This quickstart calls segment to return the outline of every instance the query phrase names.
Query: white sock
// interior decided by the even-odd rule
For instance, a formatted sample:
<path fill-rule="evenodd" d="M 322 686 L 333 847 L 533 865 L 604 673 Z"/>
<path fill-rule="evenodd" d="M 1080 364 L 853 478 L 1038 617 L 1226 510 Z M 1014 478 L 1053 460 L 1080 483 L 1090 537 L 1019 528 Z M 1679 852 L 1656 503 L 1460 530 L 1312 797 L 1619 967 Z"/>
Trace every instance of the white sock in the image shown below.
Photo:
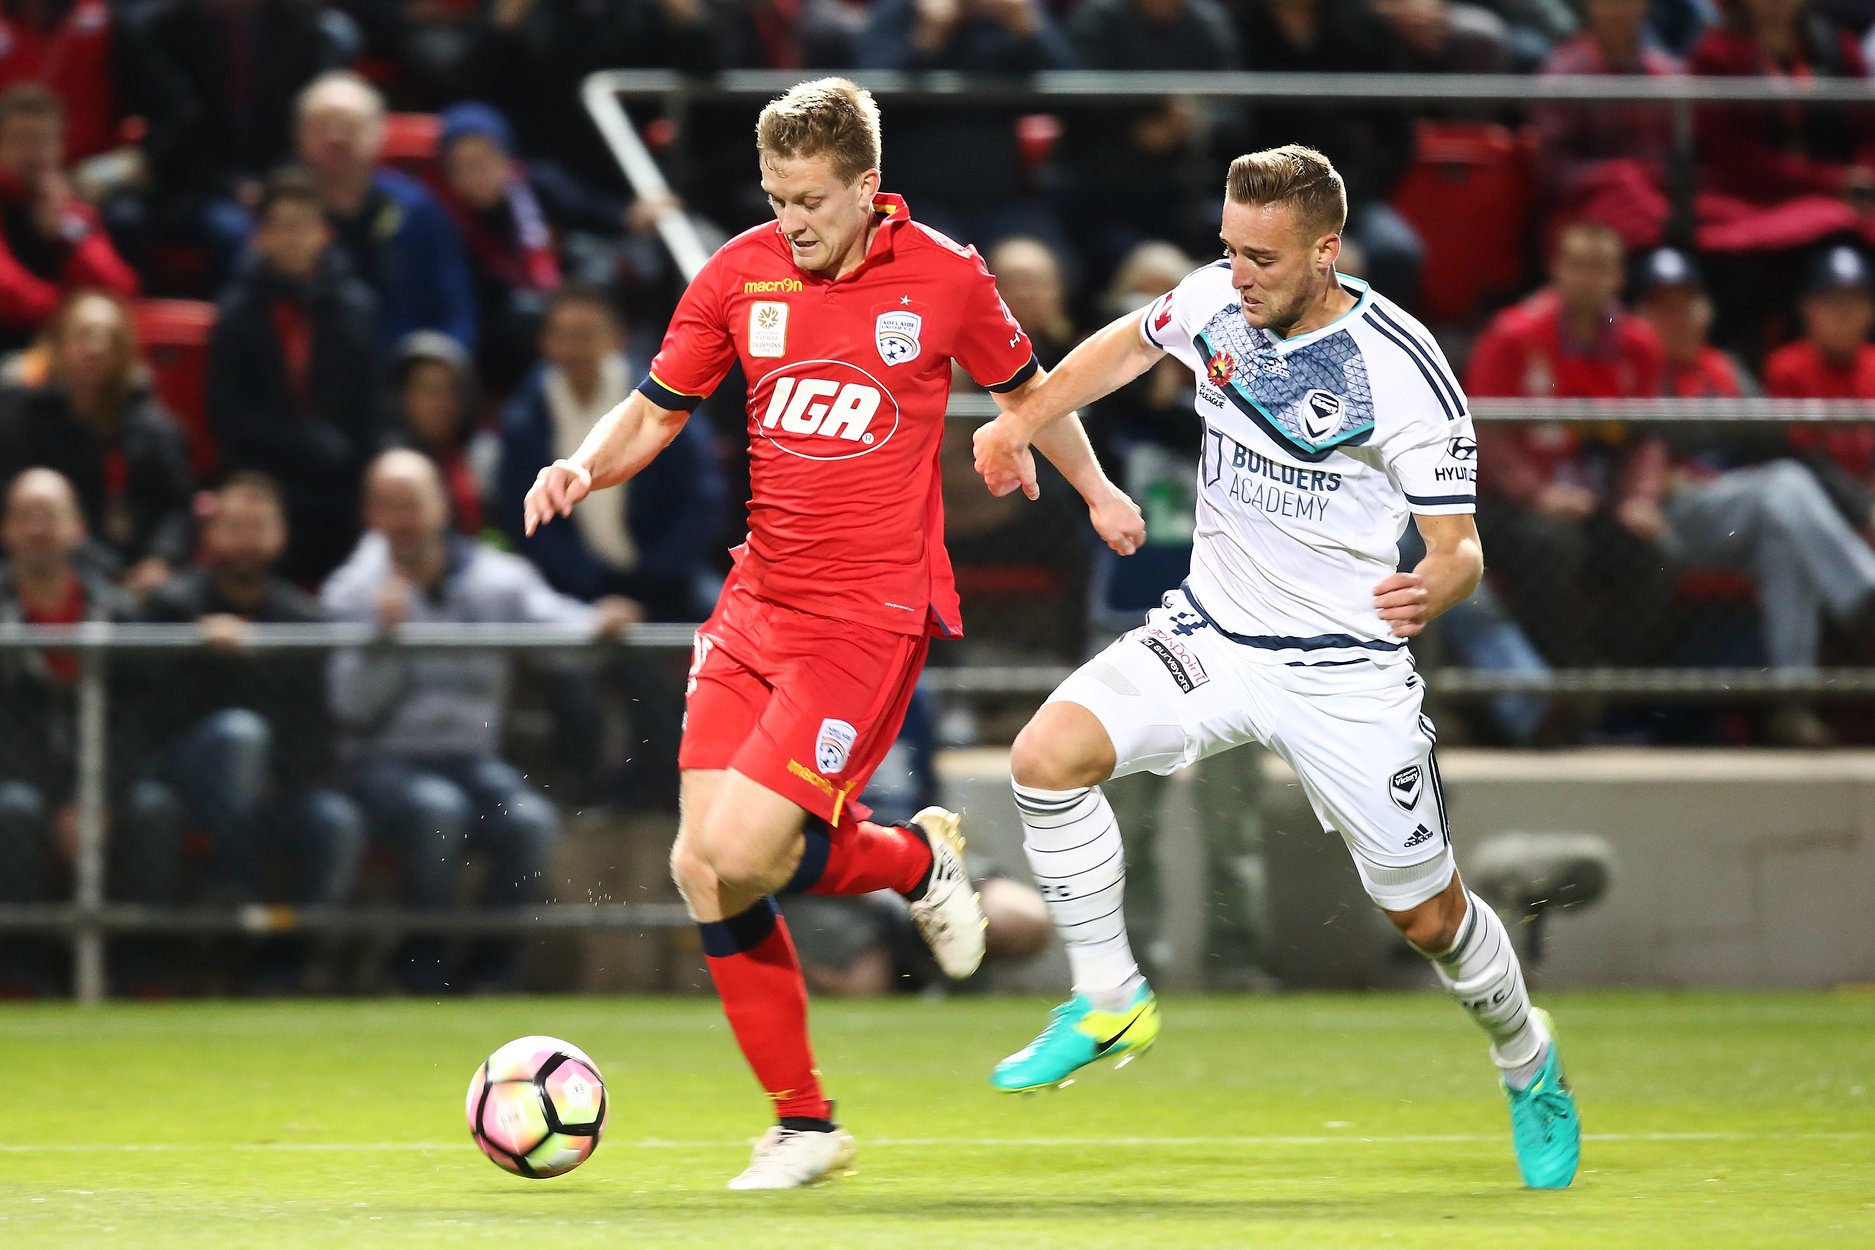
<path fill-rule="evenodd" d="M 1467 890 L 1468 909 L 1452 948 L 1440 954 L 1426 952 L 1443 984 L 1492 1039 L 1492 1058 L 1514 1087 L 1526 1088 L 1540 1064 L 1547 1040 L 1533 1014 L 1520 963 L 1504 924 L 1494 911 L 1474 894 Z"/>
<path fill-rule="evenodd" d="M 1125 859 L 1117 819 L 1098 786 L 1060 792 L 1016 785 L 1012 788 L 1024 832 L 1024 850 L 1070 960 L 1076 994 L 1085 994 L 1104 1010 L 1122 1008 L 1143 981 L 1128 941 L 1123 910 Z"/>

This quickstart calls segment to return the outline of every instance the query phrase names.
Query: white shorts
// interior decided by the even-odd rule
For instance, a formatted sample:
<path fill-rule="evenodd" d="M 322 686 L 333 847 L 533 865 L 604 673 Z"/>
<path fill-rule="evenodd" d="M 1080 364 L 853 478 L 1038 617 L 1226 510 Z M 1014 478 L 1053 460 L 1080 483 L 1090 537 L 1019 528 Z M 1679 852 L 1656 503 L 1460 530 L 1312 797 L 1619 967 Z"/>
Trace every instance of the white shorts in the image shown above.
<path fill-rule="evenodd" d="M 1065 680 L 1048 699 L 1075 703 L 1090 710 L 1104 725 L 1117 753 L 1116 777 L 1144 771 L 1166 774 L 1222 751 L 1253 742 L 1264 744 L 1293 767 L 1321 824 L 1344 839 L 1370 897 L 1386 910 L 1404 910 L 1431 899 L 1449 884 L 1455 867 L 1433 748 L 1435 729 L 1420 710 L 1425 686 L 1408 660 L 1385 665 L 1364 660 L 1318 665 L 1288 664 L 1222 635 L 1195 610 L 1183 590 L 1173 590 L 1142 626 L 1122 636 Z"/>

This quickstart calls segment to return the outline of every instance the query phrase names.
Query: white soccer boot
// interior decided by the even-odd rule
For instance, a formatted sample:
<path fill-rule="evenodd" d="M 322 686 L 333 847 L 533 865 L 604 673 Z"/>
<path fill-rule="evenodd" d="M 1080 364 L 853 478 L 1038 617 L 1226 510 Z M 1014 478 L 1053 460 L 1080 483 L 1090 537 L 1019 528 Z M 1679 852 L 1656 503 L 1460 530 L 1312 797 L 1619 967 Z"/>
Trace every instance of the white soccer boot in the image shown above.
<path fill-rule="evenodd" d="M 852 1173 L 856 1154 L 856 1143 L 851 1135 L 838 1129 L 828 1132 L 798 1130 L 777 1126 L 771 1127 L 756 1145 L 751 1165 L 727 1184 L 730 1190 L 769 1190 L 805 1187 Z"/>
<path fill-rule="evenodd" d="M 953 980 L 962 980 L 976 971 L 984 958 L 987 921 L 981 910 L 980 899 L 969 878 L 964 861 L 965 840 L 960 831 L 961 817 L 943 808 L 934 806 L 919 811 L 909 822 L 923 832 L 933 854 L 933 865 L 928 886 L 922 898 L 909 901 L 909 912 L 942 971 Z"/>

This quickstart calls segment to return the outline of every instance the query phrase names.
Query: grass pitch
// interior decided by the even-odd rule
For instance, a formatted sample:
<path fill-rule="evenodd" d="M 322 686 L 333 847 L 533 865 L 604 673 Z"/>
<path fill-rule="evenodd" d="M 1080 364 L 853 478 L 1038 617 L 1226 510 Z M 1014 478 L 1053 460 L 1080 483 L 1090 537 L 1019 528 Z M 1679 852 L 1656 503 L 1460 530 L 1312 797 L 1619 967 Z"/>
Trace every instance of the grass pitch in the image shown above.
<path fill-rule="evenodd" d="M 821 1063 L 860 1146 L 860 1174 L 814 1192 L 727 1194 L 766 1112 L 711 1001 L 534 1000 L 0 1008 L 0 1246 L 8 1250 L 451 1247 L 604 1248 L 929 1247 L 1511 1247 L 1875 1247 L 1875 996 L 1550 996 L 1588 1131 L 1583 1173 L 1571 1192 L 1529 1193 L 1518 1185 L 1503 1106 L 1478 1037 L 1449 1001 L 1429 995 L 1168 1000 L 1166 1032 L 1156 1052 L 1119 1073 L 1100 1067 L 1068 1091 L 1011 1099 L 987 1088 L 988 1067 L 1040 1027 L 1047 1004 L 1010 1000 L 817 1003 L 814 1016 Z M 605 1071 L 613 1106 L 609 1136 L 586 1167 L 559 1181 L 524 1181 L 497 1171 L 468 1143 L 460 1106 L 470 1072 L 496 1044 L 532 1031 L 561 1035 L 589 1050 Z"/>

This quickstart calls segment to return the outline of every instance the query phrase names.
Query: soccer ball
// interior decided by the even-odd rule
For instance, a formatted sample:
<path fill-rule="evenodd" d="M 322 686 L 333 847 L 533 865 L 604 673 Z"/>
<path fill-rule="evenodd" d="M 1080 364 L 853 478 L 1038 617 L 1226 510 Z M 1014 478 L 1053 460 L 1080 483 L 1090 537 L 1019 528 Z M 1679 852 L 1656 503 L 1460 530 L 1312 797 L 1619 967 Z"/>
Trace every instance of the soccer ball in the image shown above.
<path fill-rule="evenodd" d="M 527 1036 L 498 1048 L 476 1071 L 467 1090 L 466 1113 L 473 1140 L 492 1161 L 505 1170 L 527 1178 L 548 1178 L 568 1173 L 591 1156 L 603 1133 L 608 1115 L 604 1085 L 596 1065 L 583 1051 L 567 1042 L 548 1036 Z"/>

